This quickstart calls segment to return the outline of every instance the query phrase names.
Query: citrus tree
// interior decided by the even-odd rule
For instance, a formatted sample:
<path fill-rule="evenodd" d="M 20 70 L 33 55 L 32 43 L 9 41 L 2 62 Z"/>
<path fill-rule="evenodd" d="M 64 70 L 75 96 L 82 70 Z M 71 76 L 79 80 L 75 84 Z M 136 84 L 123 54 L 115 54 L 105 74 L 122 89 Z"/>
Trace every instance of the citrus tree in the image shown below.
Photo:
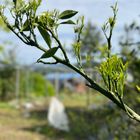
<path fill-rule="evenodd" d="M 124 88 L 126 77 L 127 63 L 124 64 L 120 57 L 111 53 L 112 43 L 111 43 L 113 31 L 115 25 L 117 12 L 118 11 L 117 4 L 111 7 L 113 12 L 113 16 L 108 19 L 105 23 L 102 28 L 104 34 L 107 41 L 106 58 L 101 63 L 98 69 L 99 72 L 102 77 L 104 84 L 100 85 L 85 72 L 82 65 L 81 50 L 81 35 L 84 25 L 84 17 L 80 17 L 76 20 L 72 20 L 72 17 L 76 15 L 79 12 L 72 10 L 66 10 L 60 13 L 58 10 L 48 11 L 38 14 L 37 13 L 38 8 L 41 4 L 41 0 L 32 0 L 28 1 L 20 0 L 13 0 L 13 5 L 10 9 L 11 17 L 13 20 L 7 18 L 4 12 L 6 8 L 2 6 L 0 10 L 0 15 L 7 26 L 12 32 L 26 44 L 30 46 L 33 46 L 37 48 L 42 51 L 42 55 L 37 61 L 37 63 L 50 64 L 62 64 L 72 69 L 81 75 L 87 82 L 87 86 L 99 92 L 111 100 L 119 107 L 126 112 L 129 117 L 138 121 L 140 121 L 140 116 L 125 104 L 123 98 Z M 68 56 L 66 49 L 59 38 L 58 30 L 60 26 L 64 26 L 66 24 L 70 24 L 74 26 L 74 30 L 76 38 L 76 40 L 72 45 L 74 52 L 78 65 L 76 66 L 72 64 Z M 38 31 L 46 43 L 46 47 L 41 45 L 38 40 L 37 33 Z M 63 58 L 58 55 L 58 52 L 62 54 Z M 51 57 L 53 60 L 49 61 Z"/>

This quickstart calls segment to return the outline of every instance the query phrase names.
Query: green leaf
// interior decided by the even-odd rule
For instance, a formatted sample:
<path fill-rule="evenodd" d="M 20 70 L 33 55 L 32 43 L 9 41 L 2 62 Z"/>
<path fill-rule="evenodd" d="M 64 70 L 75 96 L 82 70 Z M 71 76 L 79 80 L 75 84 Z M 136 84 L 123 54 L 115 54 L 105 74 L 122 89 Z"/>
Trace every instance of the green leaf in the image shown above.
<path fill-rule="evenodd" d="M 23 26 L 20 31 L 20 32 L 25 31 L 29 31 L 30 29 L 29 21 L 27 20 L 26 20 L 23 25 Z"/>
<path fill-rule="evenodd" d="M 38 25 L 38 29 L 40 33 L 49 47 L 51 47 L 51 39 L 49 33 L 43 28 L 39 26 Z"/>
<path fill-rule="evenodd" d="M 68 20 L 68 21 L 61 22 L 60 24 L 75 24 L 72 20 Z"/>
<path fill-rule="evenodd" d="M 78 13 L 77 11 L 71 10 L 65 10 L 67 11 L 63 11 L 59 16 L 59 19 L 67 19 L 72 17 Z"/>
<path fill-rule="evenodd" d="M 30 31 L 30 25 L 29 20 L 26 20 L 23 25 L 20 31 L 21 32 L 26 31 Z M 36 23 L 32 23 L 33 28 L 37 27 L 38 26 L 37 21 Z M 38 18 L 34 19 L 37 20 L 37 19 Z"/>
<path fill-rule="evenodd" d="M 137 90 L 140 92 L 140 86 L 136 85 Z"/>
<path fill-rule="evenodd" d="M 45 58 L 49 58 L 53 56 L 55 56 L 53 55 L 57 52 L 58 48 L 59 47 L 55 47 L 50 49 L 41 56 L 40 59 Z"/>

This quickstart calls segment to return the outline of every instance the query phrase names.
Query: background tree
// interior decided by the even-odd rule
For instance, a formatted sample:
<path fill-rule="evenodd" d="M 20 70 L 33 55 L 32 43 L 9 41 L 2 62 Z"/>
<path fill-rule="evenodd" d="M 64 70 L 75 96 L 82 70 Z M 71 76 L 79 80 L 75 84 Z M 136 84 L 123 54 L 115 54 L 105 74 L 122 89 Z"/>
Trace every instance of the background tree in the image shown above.
<path fill-rule="evenodd" d="M 101 32 L 95 24 L 94 26 L 91 22 L 87 22 L 89 23 L 85 26 L 81 35 L 81 58 L 83 62 L 82 63 L 83 67 L 90 68 L 94 68 L 92 67 L 96 68 L 95 67 L 100 60 L 98 59 L 101 59 L 101 52 L 100 50 L 104 47 L 104 43 L 103 36 L 102 37 Z"/>
<path fill-rule="evenodd" d="M 15 77 L 17 61 L 17 57 L 15 48 L 13 46 L 12 42 L 3 41 L 4 42 L 1 42 L 0 60 L 0 100 L 3 101 L 11 99 L 15 97 L 15 79 L 16 79 Z M 12 46 L 9 50 L 7 47 L 8 45 Z M 4 31 L 8 31 L 6 30 L 4 29 Z"/>
<path fill-rule="evenodd" d="M 140 35 L 140 27 L 135 23 L 137 22 L 133 22 L 129 25 L 125 25 L 124 30 L 124 35 L 121 36 L 120 44 L 121 46 L 121 55 L 124 61 L 128 61 L 129 62 L 128 69 L 129 75 L 130 73 L 133 78 L 133 80 L 131 84 L 133 83 L 133 86 L 140 85 L 140 76 L 139 72 L 140 68 L 140 56 L 139 58 L 140 52 L 140 45 L 138 36 Z"/>
<path fill-rule="evenodd" d="M 13 95 L 15 91 L 15 69 L 9 65 L 5 65 L 4 67 L 3 65 L 0 69 L 0 74 L 1 72 L 0 77 L 0 100 L 3 101 L 8 100 L 14 97 Z"/>

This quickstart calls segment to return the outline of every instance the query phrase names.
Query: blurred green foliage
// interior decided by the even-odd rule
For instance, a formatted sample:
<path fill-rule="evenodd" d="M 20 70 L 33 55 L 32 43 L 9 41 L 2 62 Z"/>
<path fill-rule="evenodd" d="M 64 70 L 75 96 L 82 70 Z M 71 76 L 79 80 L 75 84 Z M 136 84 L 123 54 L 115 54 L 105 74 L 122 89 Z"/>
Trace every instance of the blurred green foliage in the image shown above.
<path fill-rule="evenodd" d="M 30 76 L 32 76 L 30 78 L 32 83 L 32 87 L 31 91 L 36 95 L 34 96 L 46 96 L 46 91 L 47 93 L 46 86 L 46 81 L 44 77 L 40 74 L 38 73 L 32 72 Z"/>
<path fill-rule="evenodd" d="M 9 100 L 17 98 L 28 98 L 42 96 L 47 96 L 54 95 L 54 88 L 52 84 L 48 81 L 45 79 L 43 75 L 37 72 L 31 71 L 30 71 L 27 69 L 20 69 L 19 72 L 19 92 L 17 96 L 16 93 L 16 76 L 17 72 L 16 68 L 11 66 L 12 65 L 7 65 L 0 68 L 0 100 L 3 101 Z"/>
<path fill-rule="evenodd" d="M 55 90 L 54 86 L 51 82 L 47 81 L 47 95 L 50 96 L 54 96 L 55 94 Z"/>
<path fill-rule="evenodd" d="M 44 76 L 38 72 L 30 71 L 26 72 L 28 71 L 24 70 L 22 71 L 21 72 L 21 76 L 20 80 L 21 78 L 20 82 L 21 84 L 20 88 L 21 96 L 24 97 L 30 98 L 34 97 L 47 96 L 54 95 L 54 88 L 52 84 L 53 83 L 51 83 L 47 80 L 46 80 Z"/>
<path fill-rule="evenodd" d="M 13 95 L 15 91 L 14 92 L 15 88 L 15 82 L 13 82 L 14 80 L 14 68 L 9 66 L 7 66 L 3 68 L 0 68 L 0 100 L 5 101 L 3 100 L 7 100 L 14 97 L 13 96 Z"/>

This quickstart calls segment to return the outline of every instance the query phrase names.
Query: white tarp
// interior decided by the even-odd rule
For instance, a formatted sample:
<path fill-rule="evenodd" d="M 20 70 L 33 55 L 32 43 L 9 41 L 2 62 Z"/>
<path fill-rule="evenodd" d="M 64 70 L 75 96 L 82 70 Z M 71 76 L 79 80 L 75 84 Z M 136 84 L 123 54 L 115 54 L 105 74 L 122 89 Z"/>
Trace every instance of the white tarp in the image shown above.
<path fill-rule="evenodd" d="M 55 128 L 60 130 L 69 131 L 68 120 L 68 118 L 65 112 L 65 110 L 64 106 L 56 97 L 52 97 L 49 107 L 48 114 L 48 118 L 49 124 Z"/>

